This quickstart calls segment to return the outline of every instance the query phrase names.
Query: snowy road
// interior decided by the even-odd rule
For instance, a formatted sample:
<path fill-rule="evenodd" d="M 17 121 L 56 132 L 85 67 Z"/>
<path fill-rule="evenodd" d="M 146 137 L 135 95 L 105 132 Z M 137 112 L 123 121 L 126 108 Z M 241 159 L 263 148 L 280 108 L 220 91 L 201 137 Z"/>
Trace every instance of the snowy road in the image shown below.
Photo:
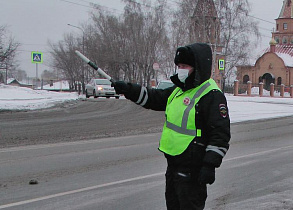
<path fill-rule="evenodd" d="M 167 165 L 162 155 L 157 149 L 160 133 L 164 120 L 164 112 L 156 112 L 144 109 L 126 100 L 89 99 L 84 101 L 71 101 L 63 103 L 51 109 L 27 111 L 29 112 L 6 111 L 0 112 L 0 160 L 0 209 L 63 209 L 103 209 L 108 210 L 125 209 L 129 210 L 144 209 L 165 209 L 164 200 L 164 172 Z M 259 210 L 276 209 L 292 209 L 293 182 L 292 178 L 293 168 L 293 119 L 292 114 L 293 106 L 292 99 L 248 97 L 237 97 L 229 96 L 228 101 L 232 123 L 232 132 L 231 147 L 224 161 L 223 165 L 217 172 L 217 180 L 215 184 L 209 187 L 209 196 L 206 209 L 215 210 L 223 209 L 227 210 L 254 209 Z M 39 185 L 33 185 L 27 183 L 32 179 L 38 179 Z M 0 98 L 0 102 L 7 107 L 7 99 Z M 46 107 L 47 101 L 39 107 Z M 10 103 L 16 103 L 13 98 Z M 264 119 L 259 121 L 250 120 Z M 52 103 L 56 103 L 54 98 Z"/>
<path fill-rule="evenodd" d="M 84 101 L 76 101 L 67 103 L 53 109 L 39 110 L 24 112 L 6 112 L 0 113 L 0 148 L 6 147 L 28 145 L 42 144 L 94 139 L 98 138 L 130 135 L 143 133 L 160 132 L 164 122 L 164 112 L 156 112 L 142 108 L 127 100 L 105 99 L 91 99 Z"/>
<path fill-rule="evenodd" d="M 95 209 L 112 210 L 121 209 L 134 210 L 165 209 L 164 200 L 164 174 L 166 163 L 161 153 L 157 151 L 159 133 L 152 133 L 143 135 L 101 139 L 86 141 L 65 142 L 54 144 L 35 145 L 0 149 L 0 209 L 40 209 L 44 210 L 55 209 Z M 292 141 L 293 131 L 293 117 L 279 119 L 245 123 L 237 123 L 232 125 L 232 133 L 231 148 L 224 160 L 223 166 L 217 172 L 217 182 L 209 188 L 209 196 L 206 209 L 225 209 L 229 210 L 246 209 L 266 210 L 271 209 L 290 209 L 293 205 L 291 197 L 293 193 L 293 182 L 292 178 L 293 168 L 293 145 Z M 28 185 L 29 179 L 38 179 L 39 185 Z M 143 114 L 140 109 L 134 110 L 138 116 Z M 114 111 L 120 113 L 121 107 Z"/>

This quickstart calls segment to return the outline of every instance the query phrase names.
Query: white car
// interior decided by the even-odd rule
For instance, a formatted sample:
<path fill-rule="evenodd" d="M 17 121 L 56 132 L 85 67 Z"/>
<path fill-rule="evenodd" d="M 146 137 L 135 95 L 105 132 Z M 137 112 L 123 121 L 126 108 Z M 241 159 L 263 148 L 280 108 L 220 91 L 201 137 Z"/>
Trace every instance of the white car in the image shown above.
<path fill-rule="evenodd" d="M 111 87 L 111 83 L 109 80 L 105 79 L 91 79 L 91 80 L 85 87 L 86 98 L 88 98 L 91 96 L 95 97 L 93 98 L 101 97 L 105 97 L 107 98 L 114 97 L 117 99 L 119 99 L 120 95 L 116 94 L 114 87 Z"/>
<path fill-rule="evenodd" d="M 170 80 L 161 80 L 156 87 L 156 89 L 164 89 L 174 86 L 174 83 Z"/>

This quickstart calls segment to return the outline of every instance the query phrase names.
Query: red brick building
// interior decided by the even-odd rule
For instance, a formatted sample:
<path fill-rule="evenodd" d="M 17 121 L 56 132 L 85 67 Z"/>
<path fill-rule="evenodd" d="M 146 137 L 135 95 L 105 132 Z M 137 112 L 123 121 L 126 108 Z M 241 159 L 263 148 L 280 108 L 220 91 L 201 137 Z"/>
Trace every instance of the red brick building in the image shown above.
<path fill-rule="evenodd" d="M 193 33 L 190 33 L 190 40 L 193 40 L 197 42 L 206 43 L 210 43 L 213 53 L 213 62 L 212 77 L 216 82 L 220 88 L 222 87 L 224 72 L 223 70 L 219 70 L 218 64 L 220 59 L 225 59 L 225 57 L 222 53 L 222 47 L 220 41 L 220 21 L 218 17 L 217 11 L 213 0 L 198 0 L 193 16 L 192 15 L 193 24 L 192 28 L 194 29 Z"/>
<path fill-rule="evenodd" d="M 279 16 L 276 20 L 276 30 L 272 34 L 272 39 L 269 44 L 271 45 L 265 50 L 263 55 L 257 59 L 254 66 L 237 66 L 237 79 L 239 82 L 239 84 L 247 84 L 248 81 L 255 85 L 259 84 L 260 82 L 264 83 L 264 88 L 268 90 L 271 83 L 276 84 L 276 87 L 283 84 L 288 88 L 293 85 L 293 4 L 292 0 L 284 0 L 282 9 Z"/>

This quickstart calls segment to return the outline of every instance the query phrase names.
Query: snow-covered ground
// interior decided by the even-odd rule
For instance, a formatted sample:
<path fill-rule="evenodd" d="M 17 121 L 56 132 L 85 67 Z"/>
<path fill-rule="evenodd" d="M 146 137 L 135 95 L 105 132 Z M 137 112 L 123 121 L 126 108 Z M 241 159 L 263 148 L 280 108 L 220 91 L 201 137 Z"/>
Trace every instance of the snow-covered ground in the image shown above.
<path fill-rule="evenodd" d="M 227 98 L 231 122 L 238 122 L 250 120 L 267 119 L 288 116 L 293 116 L 293 98 L 282 98 L 260 97 L 257 96 L 253 97 L 240 96 L 226 95 Z"/>
<path fill-rule="evenodd" d="M 230 114 L 231 122 L 238 122 L 250 120 L 263 119 L 273 118 L 287 116 L 293 116 L 293 98 L 282 98 L 260 97 L 256 96 L 252 97 L 240 96 L 226 95 L 228 102 L 229 110 Z M 27 88 L 16 87 L 7 85 L 0 84 L 0 109 L 11 110 L 32 110 L 51 107 L 56 104 L 71 100 L 76 100 L 80 98 L 84 98 L 84 96 L 80 96 L 76 93 L 60 92 L 54 92 L 43 90 L 34 90 Z"/>
<path fill-rule="evenodd" d="M 55 82 L 53 83 L 52 86 L 49 84 L 43 86 L 42 89 L 45 90 L 69 90 L 69 85 L 68 81 L 62 80 L 63 81 Z M 41 87 L 37 88 L 40 89 L 41 89 Z"/>
<path fill-rule="evenodd" d="M 44 90 L 33 90 L 29 88 L 22 87 L 18 87 L 7 85 L 0 84 L 0 110 L 31 110 L 51 107 L 58 103 L 61 103 L 65 101 L 72 100 L 78 100 L 78 93 L 60 92 L 56 92 Z"/>

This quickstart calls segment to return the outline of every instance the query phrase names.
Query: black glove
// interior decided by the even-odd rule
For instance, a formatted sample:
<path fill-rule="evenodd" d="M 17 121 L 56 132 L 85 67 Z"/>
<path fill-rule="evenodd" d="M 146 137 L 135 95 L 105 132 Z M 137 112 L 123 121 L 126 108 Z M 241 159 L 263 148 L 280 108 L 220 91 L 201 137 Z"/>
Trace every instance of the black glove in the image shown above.
<path fill-rule="evenodd" d="M 128 92 L 129 90 L 129 86 L 123 81 L 118 81 L 114 82 L 111 84 L 112 88 L 113 86 L 117 94 L 124 94 Z"/>
<path fill-rule="evenodd" d="M 198 182 L 201 184 L 210 184 L 210 185 L 214 183 L 215 179 L 215 168 L 213 167 L 207 166 L 203 166 L 200 171 L 199 174 Z"/>

